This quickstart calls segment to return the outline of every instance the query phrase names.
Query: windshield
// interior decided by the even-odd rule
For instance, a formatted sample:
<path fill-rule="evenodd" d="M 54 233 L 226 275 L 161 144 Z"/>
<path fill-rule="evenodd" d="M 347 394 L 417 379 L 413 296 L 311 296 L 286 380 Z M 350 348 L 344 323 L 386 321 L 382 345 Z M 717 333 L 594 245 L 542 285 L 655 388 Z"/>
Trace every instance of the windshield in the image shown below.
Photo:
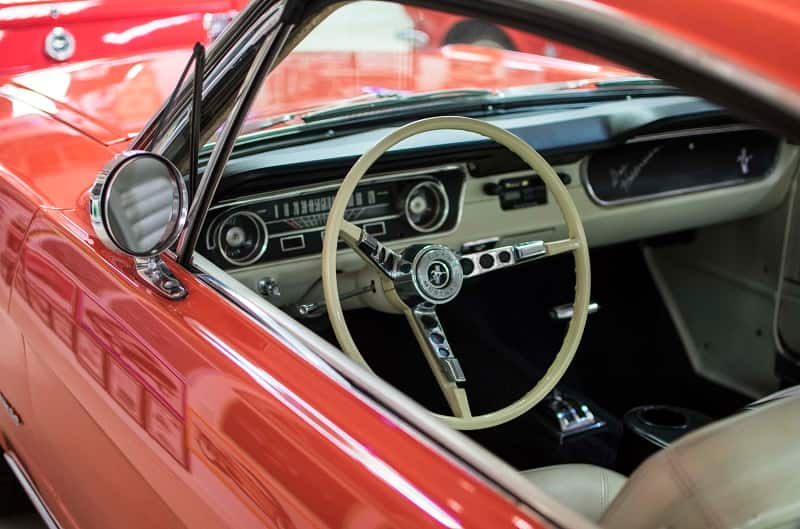
<path fill-rule="evenodd" d="M 424 102 L 516 95 L 530 91 L 539 93 L 566 90 L 592 90 L 597 88 L 596 81 L 615 79 L 642 79 L 639 75 L 586 52 L 539 36 L 486 22 L 435 11 L 388 2 L 361 1 L 349 4 L 337 10 L 314 29 L 267 78 L 241 133 L 293 126 L 328 117 L 346 117 L 349 109 L 364 113 L 390 104 L 394 108 L 412 106 Z"/>

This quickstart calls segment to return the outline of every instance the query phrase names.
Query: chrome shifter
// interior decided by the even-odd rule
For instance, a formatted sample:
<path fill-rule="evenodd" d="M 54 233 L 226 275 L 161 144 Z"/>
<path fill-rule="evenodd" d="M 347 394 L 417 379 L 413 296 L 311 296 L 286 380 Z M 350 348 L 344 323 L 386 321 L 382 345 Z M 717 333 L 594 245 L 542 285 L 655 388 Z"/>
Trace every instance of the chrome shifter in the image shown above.
<path fill-rule="evenodd" d="M 606 423 L 594 414 L 588 405 L 571 396 L 566 395 L 555 389 L 536 409 L 537 415 L 556 436 L 563 441 L 566 437 L 603 427 Z"/>

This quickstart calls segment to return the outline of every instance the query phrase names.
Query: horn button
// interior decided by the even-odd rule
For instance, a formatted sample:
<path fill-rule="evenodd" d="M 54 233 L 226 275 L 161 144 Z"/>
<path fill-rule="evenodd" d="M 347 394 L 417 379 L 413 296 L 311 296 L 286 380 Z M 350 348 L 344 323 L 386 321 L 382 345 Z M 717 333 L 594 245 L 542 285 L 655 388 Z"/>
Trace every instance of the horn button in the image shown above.
<path fill-rule="evenodd" d="M 453 300 L 459 292 L 463 282 L 463 272 L 456 256 L 449 248 L 439 245 L 429 245 L 421 248 L 412 259 L 411 282 L 413 286 L 413 293 L 427 301 L 434 304 L 442 304 Z M 405 289 L 408 294 L 412 294 L 411 289 Z M 406 299 L 410 296 L 402 296 Z"/>

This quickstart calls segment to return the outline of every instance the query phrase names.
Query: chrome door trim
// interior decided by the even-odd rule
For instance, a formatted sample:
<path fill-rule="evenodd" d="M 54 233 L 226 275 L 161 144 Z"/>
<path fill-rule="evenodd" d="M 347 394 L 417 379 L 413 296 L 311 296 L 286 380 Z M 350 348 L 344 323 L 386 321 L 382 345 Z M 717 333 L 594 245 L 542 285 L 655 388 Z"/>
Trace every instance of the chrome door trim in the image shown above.
<path fill-rule="evenodd" d="M 597 526 L 547 495 L 522 476 L 520 472 L 460 432 L 452 429 L 437 419 L 427 410 L 386 382 L 354 362 L 335 347 L 312 332 L 278 308 L 251 291 L 196 252 L 193 261 L 197 279 L 215 291 L 314 367 L 336 382 L 378 413 L 395 421 L 395 425 L 461 469 L 481 479 L 498 492 L 533 514 L 556 526 L 573 529 L 589 529 Z"/>
<path fill-rule="evenodd" d="M 62 529 L 55 517 L 44 501 L 33 481 L 15 455 L 12 452 L 8 451 L 3 453 L 4 458 L 9 466 L 36 510 L 49 529 Z"/>

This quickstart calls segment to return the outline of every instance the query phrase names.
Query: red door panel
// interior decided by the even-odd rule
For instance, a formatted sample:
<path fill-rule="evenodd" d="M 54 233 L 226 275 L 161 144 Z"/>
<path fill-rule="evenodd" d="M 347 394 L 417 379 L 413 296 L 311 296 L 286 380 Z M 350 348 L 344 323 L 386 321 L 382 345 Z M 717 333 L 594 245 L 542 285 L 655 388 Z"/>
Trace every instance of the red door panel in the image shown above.
<path fill-rule="evenodd" d="M 24 455 L 25 447 L 32 444 L 32 430 L 27 423 L 31 410 L 27 385 L 26 362 L 21 333 L 7 311 L 13 283 L 26 230 L 35 210 L 27 198 L 15 188 L 16 180 L 0 166 L 0 234 L 4 234 L 0 239 L 0 393 L 21 419 L 23 424 L 16 424 L 8 413 L 0 407 L 0 428 L 9 438 L 20 455 Z M 0 99 L 0 106 L 8 100 Z M 0 446 L 4 443 L 0 437 Z"/>
<path fill-rule="evenodd" d="M 48 460 L 46 479 L 59 493 L 58 517 L 70 514 L 80 527 L 200 527 L 341 528 L 538 527 L 543 524 L 488 488 L 484 483 L 446 460 L 300 356 L 287 348 L 192 276 L 177 269 L 190 294 L 183 302 L 166 301 L 134 278 L 131 260 L 104 250 L 90 234 L 85 212 L 42 212 L 31 226 L 11 307 L 30 345 L 33 406 L 41 438 L 38 455 Z M 71 347 L 55 324 L 53 313 L 61 313 L 72 324 Z M 43 308 L 30 291 L 45 292 L 50 305 Z M 72 283 L 74 289 L 47 283 Z"/>

